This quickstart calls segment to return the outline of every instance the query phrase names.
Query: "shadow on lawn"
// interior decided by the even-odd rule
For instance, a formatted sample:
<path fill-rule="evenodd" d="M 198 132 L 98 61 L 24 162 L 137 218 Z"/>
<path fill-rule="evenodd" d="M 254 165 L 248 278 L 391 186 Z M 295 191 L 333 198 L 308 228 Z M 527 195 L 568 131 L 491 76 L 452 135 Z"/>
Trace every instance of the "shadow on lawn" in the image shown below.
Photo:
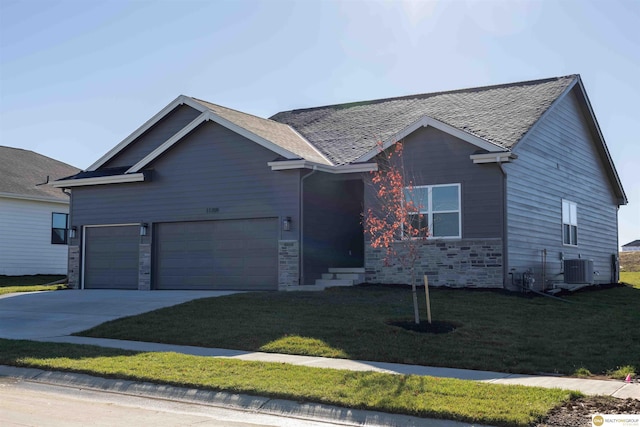
<path fill-rule="evenodd" d="M 4 363 L 15 366 L 28 366 L 27 359 L 67 359 L 80 360 L 90 358 L 128 356 L 140 354 L 140 352 L 86 345 L 30 341 L 26 340 L 12 340 L 0 338 L 0 364 Z"/>

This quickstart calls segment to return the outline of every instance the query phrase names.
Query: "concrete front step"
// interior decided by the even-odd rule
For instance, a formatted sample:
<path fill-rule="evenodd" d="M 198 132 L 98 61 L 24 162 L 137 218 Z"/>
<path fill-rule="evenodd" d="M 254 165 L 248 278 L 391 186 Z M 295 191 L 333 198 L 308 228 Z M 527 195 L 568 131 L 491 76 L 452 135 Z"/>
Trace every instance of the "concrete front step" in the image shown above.
<path fill-rule="evenodd" d="M 327 288 L 323 286 L 313 285 L 300 285 L 298 286 L 289 286 L 285 288 L 285 291 L 322 291 L 326 289 Z"/>
<path fill-rule="evenodd" d="M 328 268 L 329 273 L 323 273 L 320 279 L 316 280 L 315 285 L 318 286 L 328 287 L 339 286 L 352 286 L 356 284 L 364 283 L 365 271 L 364 267 L 348 267 L 344 268 Z"/>
<path fill-rule="evenodd" d="M 364 274 L 365 272 L 365 268 L 363 267 L 349 267 L 345 268 L 330 268 L 328 269 L 329 273 L 341 273 L 352 274 L 350 273 L 359 274 Z"/>
<path fill-rule="evenodd" d="M 364 282 L 364 274 L 360 273 L 322 273 L 322 280 L 332 280 L 336 279 L 343 280 L 352 280 L 356 284 Z"/>
<path fill-rule="evenodd" d="M 364 273 L 337 273 L 336 275 L 335 273 L 336 279 L 347 280 L 352 280 L 355 284 L 364 282 Z"/>
<path fill-rule="evenodd" d="M 335 279 L 327 280 L 323 279 L 319 279 L 315 281 L 315 285 L 318 286 L 332 287 L 333 286 L 353 286 L 354 283 L 353 280 L 347 280 Z"/>

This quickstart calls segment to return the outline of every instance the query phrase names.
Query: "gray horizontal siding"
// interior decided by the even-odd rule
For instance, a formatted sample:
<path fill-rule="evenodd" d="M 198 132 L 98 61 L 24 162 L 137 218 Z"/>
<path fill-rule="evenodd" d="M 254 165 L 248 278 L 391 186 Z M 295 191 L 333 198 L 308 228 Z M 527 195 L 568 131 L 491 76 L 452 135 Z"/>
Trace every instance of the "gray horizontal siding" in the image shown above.
<path fill-rule="evenodd" d="M 206 122 L 198 127 L 151 165 L 152 182 L 93 186 L 75 188 L 72 197 L 72 220 L 74 225 L 127 223 L 134 222 L 162 222 L 293 216 L 293 226 L 291 232 L 283 232 L 281 238 L 297 239 L 299 184 L 299 171 L 273 172 L 266 163 L 275 159 L 276 154 L 213 122 Z M 216 208 L 218 212 L 208 213 L 207 208 Z"/>
<path fill-rule="evenodd" d="M 570 93 L 562 99 L 525 140 L 513 150 L 520 156 L 513 164 L 504 165 L 508 175 L 507 184 L 509 260 L 509 267 L 521 271 L 530 268 L 534 271 L 537 284 L 541 285 L 542 260 L 541 251 L 547 248 L 547 280 L 562 281 L 561 253 L 567 259 L 581 257 L 594 260 L 594 269 L 601 274 L 595 277 L 597 282 L 608 283 L 611 276 L 611 256 L 617 252 L 617 208 L 614 194 L 585 118 L 574 94 Z M 578 203 L 578 247 L 562 245 L 562 198 Z"/>
<path fill-rule="evenodd" d="M 405 138 L 403 157 L 407 174 L 414 177 L 416 185 L 431 185 L 453 183 L 461 183 L 462 217 L 462 238 L 501 238 L 503 234 L 503 177 L 498 167 L 494 164 L 473 164 L 469 156 L 477 152 L 478 148 L 453 136 L 434 128 L 422 128 Z"/>
<path fill-rule="evenodd" d="M 145 157 L 163 143 L 169 139 L 197 117 L 200 113 L 199 111 L 186 105 L 180 105 L 175 108 L 127 147 L 104 165 L 100 169 L 116 167 L 132 166 Z"/>

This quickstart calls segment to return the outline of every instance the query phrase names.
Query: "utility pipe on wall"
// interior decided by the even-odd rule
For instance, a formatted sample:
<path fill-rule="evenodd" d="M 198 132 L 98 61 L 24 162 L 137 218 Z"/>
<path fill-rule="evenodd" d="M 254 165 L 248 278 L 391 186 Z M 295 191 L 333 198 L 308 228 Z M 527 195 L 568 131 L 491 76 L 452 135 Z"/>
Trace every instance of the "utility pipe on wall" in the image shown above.
<path fill-rule="evenodd" d="M 547 252 L 546 248 L 544 248 L 541 253 L 542 259 L 542 282 L 541 286 L 543 293 L 546 289 L 546 266 Z"/>

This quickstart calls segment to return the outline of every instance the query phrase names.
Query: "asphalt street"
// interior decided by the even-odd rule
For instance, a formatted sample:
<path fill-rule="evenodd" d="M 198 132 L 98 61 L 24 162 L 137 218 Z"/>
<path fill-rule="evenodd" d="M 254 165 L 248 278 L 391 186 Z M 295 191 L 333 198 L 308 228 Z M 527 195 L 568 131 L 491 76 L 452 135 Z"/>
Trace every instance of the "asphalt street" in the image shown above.
<path fill-rule="evenodd" d="M 326 427 L 347 425 L 324 422 L 320 422 L 220 407 L 135 396 L 69 387 L 23 381 L 18 379 L 0 377 L 0 425 L 7 427 L 43 426 L 54 427 L 84 427 L 88 425 L 102 427 L 126 425 L 144 427 L 199 426 L 250 427 Z"/>

